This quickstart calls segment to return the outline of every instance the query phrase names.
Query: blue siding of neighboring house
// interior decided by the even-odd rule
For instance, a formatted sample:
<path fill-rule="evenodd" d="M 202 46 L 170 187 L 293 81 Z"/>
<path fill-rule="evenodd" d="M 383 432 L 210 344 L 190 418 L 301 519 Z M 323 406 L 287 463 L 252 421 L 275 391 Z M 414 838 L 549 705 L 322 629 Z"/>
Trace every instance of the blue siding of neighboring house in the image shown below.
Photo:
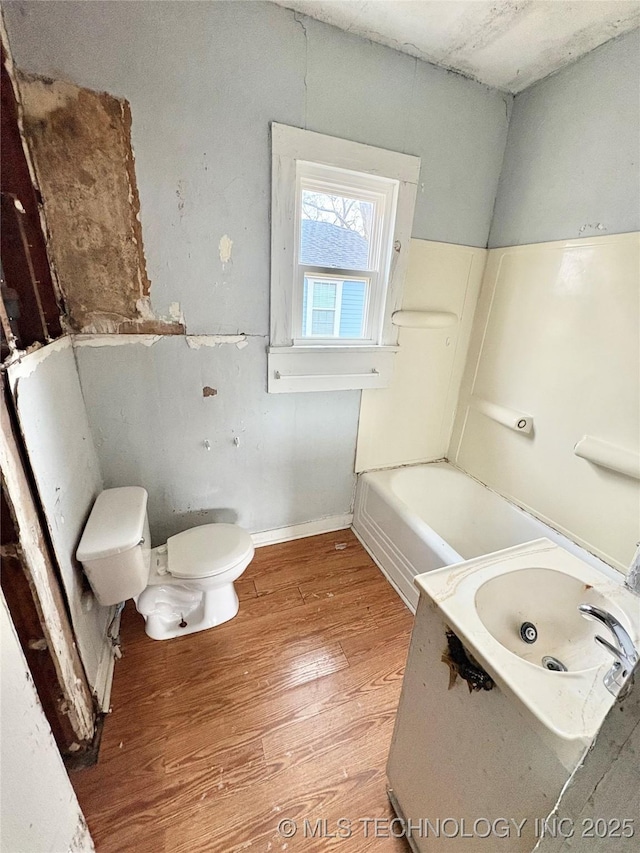
<path fill-rule="evenodd" d="M 344 281 L 342 293 L 342 303 L 339 332 L 341 338 L 358 338 L 362 336 L 362 330 L 366 293 L 366 283 L 359 281 Z M 306 283 L 303 292 L 302 317 L 306 318 L 307 302 L 307 288 Z"/>
<path fill-rule="evenodd" d="M 300 260 L 304 264 L 323 266 L 332 266 L 353 269 L 366 269 L 368 264 L 369 245 L 367 240 L 353 231 L 328 223 L 309 220 L 301 220 L 301 233 Z M 363 315 L 366 298 L 366 284 L 358 281 L 345 281 L 343 285 L 339 335 L 343 338 L 358 338 L 362 336 Z M 307 302 L 307 289 L 306 284 L 303 291 L 302 318 L 306 318 Z"/>
<path fill-rule="evenodd" d="M 358 338 L 362 336 L 362 331 L 366 293 L 366 283 L 359 281 L 344 281 L 342 293 L 342 303 L 339 332 L 339 336 L 343 338 Z M 307 304 L 307 288 L 306 283 L 303 289 L 303 298 L 302 311 L 303 323 L 306 316 Z"/>
<path fill-rule="evenodd" d="M 340 324 L 340 337 L 349 338 L 357 338 L 362 336 L 362 330 L 363 315 L 365 300 L 365 283 L 358 281 L 345 281 L 343 285 L 342 296 L 342 306 Z"/>

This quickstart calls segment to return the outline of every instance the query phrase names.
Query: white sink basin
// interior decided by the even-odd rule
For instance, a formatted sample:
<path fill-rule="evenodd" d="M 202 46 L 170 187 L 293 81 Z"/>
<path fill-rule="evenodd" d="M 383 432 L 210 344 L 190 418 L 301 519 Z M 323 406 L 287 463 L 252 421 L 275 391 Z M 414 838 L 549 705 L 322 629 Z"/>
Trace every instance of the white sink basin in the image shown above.
<path fill-rule="evenodd" d="M 604 627 L 586 619 L 577 611 L 580 604 L 588 603 L 610 612 L 631 632 L 631 628 L 625 615 L 617 605 L 583 580 L 557 570 L 537 567 L 505 572 L 482 583 L 475 594 L 475 605 L 478 616 L 489 633 L 510 652 L 538 667 L 554 671 L 552 660 L 559 661 L 569 672 L 577 672 L 601 666 L 605 661 L 611 663 L 611 657 L 594 641 L 598 632 L 610 640 Z M 537 636 L 534 642 L 528 643 L 522 638 L 521 627 L 527 623 L 534 626 Z"/>
<path fill-rule="evenodd" d="M 500 689 L 514 697 L 535 726 L 555 739 L 558 757 L 571 765 L 594 737 L 614 699 L 602 682 L 613 662 L 611 655 L 594 642 L 596 633 L 611 639 L 605 627 L 584 618 L 577 609 L 579 604 L 591 603 L 614 615 L 626 628 L 637 647 L 640 634 L 640 599 L 623 586 L 623 580 L 608 576 L 547 539 L 538 540 L 417 576 L 415 582 L 420 591 L 431 598 L 448 624 L 479 663 L 492 677 Z M 535 643 L 527 644 L 520 634 L 522 623 L 531 623 L 537 632 Z M 558 660 L 568 671 L 551 671 L 544 659 L 549 657 Z"/>

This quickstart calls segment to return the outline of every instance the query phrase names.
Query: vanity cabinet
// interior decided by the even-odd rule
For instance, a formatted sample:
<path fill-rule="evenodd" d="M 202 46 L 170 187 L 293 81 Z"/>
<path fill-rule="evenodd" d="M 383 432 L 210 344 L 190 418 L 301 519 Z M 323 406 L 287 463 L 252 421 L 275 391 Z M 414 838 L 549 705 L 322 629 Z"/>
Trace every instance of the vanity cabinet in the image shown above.
<path fill-rule="evenodd" d="M 447 627 L 437 607 L 426 594 L 421 592 L 387 768 L 389 795 L 399 816 L 412 824 L 411 848 L 420 853 L 459 853 L 489 853 L 533 851 L 542 822 L 551 812 L 570 773 L 518 709 L 518 703 L 498 689 L 472 691 L 459 676 L 450 687 L 451 669 L 442 659 L 447 650 Z"/>

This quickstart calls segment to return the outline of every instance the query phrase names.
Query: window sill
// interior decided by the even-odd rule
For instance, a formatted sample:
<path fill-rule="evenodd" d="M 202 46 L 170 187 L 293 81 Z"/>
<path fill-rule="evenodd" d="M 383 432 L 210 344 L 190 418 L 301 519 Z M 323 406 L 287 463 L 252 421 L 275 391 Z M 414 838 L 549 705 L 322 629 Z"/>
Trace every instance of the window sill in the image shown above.
<path fill-rule="evenodd" d="M 387 346 L 336 346 L 301 345 L 284 347 L 270 347 L 268 351 L 268 393 L 279 393 L 342 390 L 355 390 L 385 388 L 390 384 L 393 368 L 393 359 L 399 347 Z"/>

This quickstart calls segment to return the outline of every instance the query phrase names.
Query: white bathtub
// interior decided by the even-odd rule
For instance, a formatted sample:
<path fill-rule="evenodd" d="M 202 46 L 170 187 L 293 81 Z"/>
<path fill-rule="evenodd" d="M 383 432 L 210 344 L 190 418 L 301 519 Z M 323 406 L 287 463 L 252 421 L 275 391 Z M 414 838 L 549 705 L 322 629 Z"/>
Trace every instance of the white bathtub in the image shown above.
<path fill-rule="evenodd" d="M 362 474 L 357 483 L 353 528 L 360 540 L 408 606 L 415 612 L 419 595 L 412 580 L 418 574 L 545 536 L 611 577 L 620 577 L 616 571 L 559 533 L 511 503 L 447 462 L 427 464 Z"/>

